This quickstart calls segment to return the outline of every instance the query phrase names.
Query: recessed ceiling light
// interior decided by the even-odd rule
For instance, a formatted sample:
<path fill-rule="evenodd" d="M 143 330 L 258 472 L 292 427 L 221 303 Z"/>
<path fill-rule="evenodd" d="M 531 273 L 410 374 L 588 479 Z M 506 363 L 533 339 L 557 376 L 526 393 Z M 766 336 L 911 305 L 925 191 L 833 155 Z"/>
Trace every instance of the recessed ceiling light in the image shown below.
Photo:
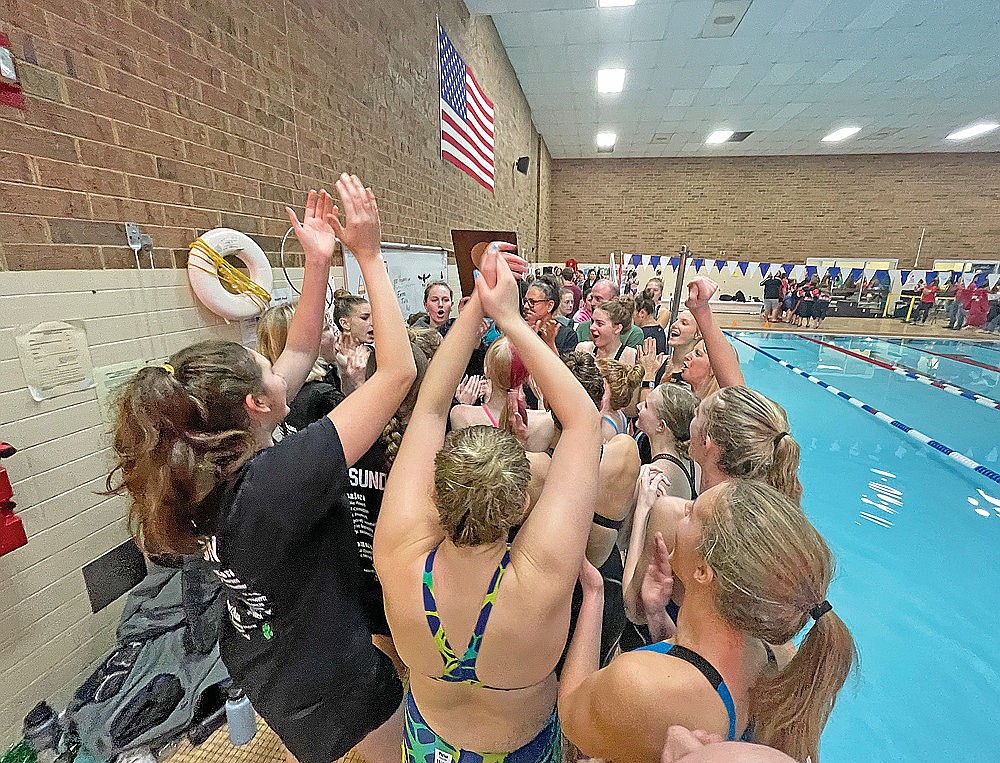
<path fill-rule="evenodd" d="M 598 0 L 598 7 L 606 8 L 613 7 L 620 7 L 631 6 L 635 4 L 636 0 Z"/>
<path fill-rule="evenodd" d="M 1000 127 L 997 123 L 979 123 L 953 132 L 946 137 L 946 140 L 959 141 L 979 136 L 992 131 Z"/>
<path fill-rule="evenodd" d="M 596 143 L 598 148 L 605 149 L 611 148 L 615 145 L 617 138 L 616 132 L 599 132 L 596 137 Z"/>
<path fill-rule="evenodd" d="M 599 93 L 613 93 L 622 92 L 626 73 L 626 69 L 602 69 L 598 71 L 597 84 Z"/>
<path fill-rule="evenodd" d="M 728 141 L 733 135 L 735 131 L 729 130 L 716 130 L 707 137 L 706 144 L 720 144 Z"/>
<path fill-rule="evenodd" d="M 837 130 L 829 134 L 822 138 L 822 142 L 836 142 L 841 141 L 855 134 L 860 131 L 861 127 L 846 127 Z"/>

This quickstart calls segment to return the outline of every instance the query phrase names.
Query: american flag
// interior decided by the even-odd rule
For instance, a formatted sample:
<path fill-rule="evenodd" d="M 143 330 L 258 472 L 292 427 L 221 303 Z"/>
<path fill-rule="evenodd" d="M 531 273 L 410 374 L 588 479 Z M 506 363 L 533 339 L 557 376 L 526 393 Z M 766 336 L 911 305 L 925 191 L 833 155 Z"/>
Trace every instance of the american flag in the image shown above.
<path fill-rule="evenodd" d="M 455 48 L 443 28 L 438 24 L 439 38 L 440 100 L 441 118 L 441 156 L 471 176 L 490 192 L 494 192 L 494 105 L 483 92 L 470 69 Z"/>

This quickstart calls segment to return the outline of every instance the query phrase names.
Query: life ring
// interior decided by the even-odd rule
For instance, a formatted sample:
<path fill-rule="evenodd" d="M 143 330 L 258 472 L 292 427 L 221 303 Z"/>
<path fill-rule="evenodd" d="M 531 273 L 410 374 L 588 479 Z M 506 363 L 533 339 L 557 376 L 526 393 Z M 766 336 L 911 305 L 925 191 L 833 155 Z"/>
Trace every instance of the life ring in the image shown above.
<path fill-rule="evenodd" d="M 187 267 L 190 283 L 198 299 L 212 312 L 227 320 L 241 320 L 259 315 L 268 305 L 273 284 L 273 273 L 266 256 L 258 244 L 242 232 L 227 228 L 215 228 L 204 233 L 191 245 Z M 249 283 L 243 274 L 215 257 L 222 258 L 234 255 L 245 264 L 249 271 Z M 222 280 L 228 280 L 233 274 L 240 283 L 236 285 L 242 293 L 232 293 L 223 286 Z"/>

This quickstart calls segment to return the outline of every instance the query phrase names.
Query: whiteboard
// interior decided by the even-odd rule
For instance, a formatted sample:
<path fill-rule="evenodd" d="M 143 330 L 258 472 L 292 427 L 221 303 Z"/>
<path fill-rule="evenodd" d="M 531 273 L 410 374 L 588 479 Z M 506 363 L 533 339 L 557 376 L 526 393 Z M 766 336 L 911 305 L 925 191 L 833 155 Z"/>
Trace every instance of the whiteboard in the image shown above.
<path fill-rule="evenodd" d="M 447 280 L 448 254 L 446 249 L 382 242 L 381 251 L 404 319 L 415 313 L 423 312 L 423 295 L 426 284 L 435 280 Z M 344 269 L 346 288 L 353 293 L 366 298 L 367 291 L 358 262 L 350 251 L 344 247 Z"/>

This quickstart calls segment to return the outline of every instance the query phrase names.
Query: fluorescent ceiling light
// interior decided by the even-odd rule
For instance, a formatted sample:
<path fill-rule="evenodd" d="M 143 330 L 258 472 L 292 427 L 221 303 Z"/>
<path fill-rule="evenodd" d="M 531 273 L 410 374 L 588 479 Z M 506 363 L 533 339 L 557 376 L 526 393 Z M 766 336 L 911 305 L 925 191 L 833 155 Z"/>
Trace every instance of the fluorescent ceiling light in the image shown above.
<path fill-rule="evenodd" d="M 615 145 L 617 138 L 616 132 L 602 132 L 597 134 L 596 139 L 596 143 L 599 148 L 610 148 Z"/>
<path fill-rule="evenodd" d="M 598 7 L 605 8 L 631 6 L 635 4 L 636 0 L 598 0 Z"/>
<path fill-rule="evenodd" d="M 979 123 L 953 132 L 946 137 L 946 140 L 959 141 L 975 137 L 992 131 L 1000 127 L 997 123 Z"/>
<path fill-rule="evenodd" d="M 836 142 L 841 141 L 855 134 L 860 131 L 861 127 L 846 127 L 837 130 L 829 134 L 822 139 L 823 142 Z"/>
<path fill-rule="evenodd" d="M 597 84 L 599 93 L 613 93 L 622 92 L 626 73 L 626 69 L 602 69 L 598 71 Z"/>
<path fill-rule="evenodd" d="M 728 141 L 733 135 L 735 131 L 729 130 L 716 130 L 707 137 L 706 144 L 720 144 Z"/>

